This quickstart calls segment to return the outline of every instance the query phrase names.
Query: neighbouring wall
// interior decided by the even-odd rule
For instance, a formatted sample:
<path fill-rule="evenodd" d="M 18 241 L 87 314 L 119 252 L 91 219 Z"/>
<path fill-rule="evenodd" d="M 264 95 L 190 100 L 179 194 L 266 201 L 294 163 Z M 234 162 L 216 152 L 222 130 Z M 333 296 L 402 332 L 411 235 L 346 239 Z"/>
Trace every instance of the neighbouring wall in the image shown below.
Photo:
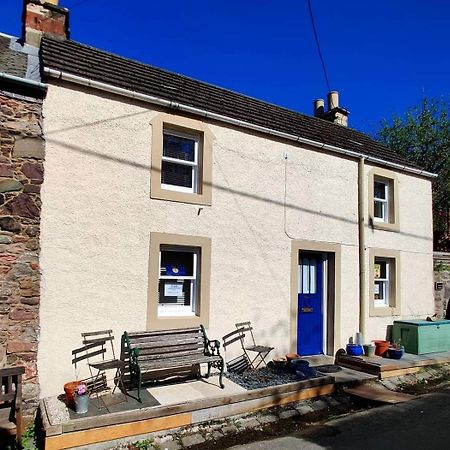
<path fill-rule="evenodd" d="M 39 335 L 40 275 L 39 263 L 40 240 L 40 210 L 41 206 L 40 191 L 43 175 L 44 143 L 42 136 L 42 102 L 15 99 L 0 94 L 0 135 L 1 143 L 0 166 L 0 367 L 22 365 L 26 367 L 23 390 L 24 410 L 25 416 L 30 419 L 38 405 L 39 389 L 37 365 L 37 351 Z"/>
<path fill-rule="evenodd" d="M 450 299 L 450 253 L 440 253 L 436 252 L 434 255 L 434 265 L 435 297 L 435 312 L 438 318 L 445 318 L 447 306 Z"/>

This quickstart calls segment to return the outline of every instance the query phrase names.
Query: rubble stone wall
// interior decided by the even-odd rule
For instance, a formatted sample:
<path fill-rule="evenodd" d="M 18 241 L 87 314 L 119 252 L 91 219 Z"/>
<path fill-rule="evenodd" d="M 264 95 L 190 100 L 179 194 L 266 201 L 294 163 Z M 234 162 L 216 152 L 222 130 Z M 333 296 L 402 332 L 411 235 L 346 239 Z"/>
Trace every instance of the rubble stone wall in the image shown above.
<path fill-rule="evenodd" d="M 438 318 L 445 318 L 447 305 L 450 300 L 450 253 L 435 253 L 434 258 L 434 270 L 435 292 L 435 312 Z M 438 290 L 437 288 L 437 284 L 441 284 Z"/>
<path fill-rule="evenodd" d="M 38 404 L 40 390 L 36 363 L 39 332 L 40 277 L 39 261 L 40 245 L 40 222 L 41 200 L 40 192 L 43 179 L 44 144 L 42 128 L 42 101 L 27 101 L 0 94 L 0 279 L 0 367 L 23 365 L 26 369 L 24 377 L 23 396 L 24 416 L 30 421 L 34 415 Z"/>

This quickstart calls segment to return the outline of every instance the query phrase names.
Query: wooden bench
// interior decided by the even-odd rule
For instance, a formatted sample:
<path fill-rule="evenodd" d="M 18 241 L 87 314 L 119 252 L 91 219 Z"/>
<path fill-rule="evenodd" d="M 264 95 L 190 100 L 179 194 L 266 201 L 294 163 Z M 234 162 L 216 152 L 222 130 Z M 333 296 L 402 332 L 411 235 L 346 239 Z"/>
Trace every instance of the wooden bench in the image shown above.
<path fill-rule="evenodd" d="M 225 388 L 222 380 L 224 369 L 224 361 L 219 352 L 220 343 L 216 340 L 208 340 L 204 327 L 200 324 L 200 327 L 154 331 L 132 332 L 125 332 L 123 336 L 123 346 L 124 354 L 128 356 L 129 360 L 130 379 L 132 387 L 138 387 L 138 398 L 141 402 L 140 392 L 142 383 L 142 373 L 150 371 L 190 367 L 202 364 L 208 364 L 208 369 L 204 378 L 208 378 L 212 367 L 220 369 L 219 381 L 220 387 Z"/>
<path fill-rule="evenodd" d="M 23 429 L 21 404 L 22 400 L 22 376 L 25 372 L 25 368 L 22 366 L 13 367 L 0 369 L 0 443 L 7 442 L 8 436 L 15 435 L 19 448 L 22 448 L 22 442 L 21 441 Z"/>

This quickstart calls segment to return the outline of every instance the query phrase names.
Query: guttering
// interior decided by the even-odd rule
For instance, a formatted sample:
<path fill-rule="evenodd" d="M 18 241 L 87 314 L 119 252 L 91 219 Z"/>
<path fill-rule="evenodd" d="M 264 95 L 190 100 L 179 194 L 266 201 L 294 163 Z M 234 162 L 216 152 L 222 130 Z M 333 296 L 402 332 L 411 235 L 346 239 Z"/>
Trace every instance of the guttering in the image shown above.
<path fill-rule="evenodd" d="M 365 161 L 403 171 L 426 177 L 434 178 L 438 175 L 423 170 L 392 162 L 386 161 L 382 159 L 364 154 L 304 138 L 247 122 L 179 103 L 115 86 L 46 67 L 44 71 L 48 76 L 101 90 L 123 96 L 181 111 L 241 127 L 308 145 L 335 153 L 345 155 L 357 159 L 364 158 Z"/>
<path fill-rule="evenodd" d="M 24 85 L 42 90 L 46 90 L 47 88 L 47 84 L 32 80 L 19 77 L 2 72 L 0 72 L 0 81 L 4 79 L 5 80 L 16 83 Z"/>

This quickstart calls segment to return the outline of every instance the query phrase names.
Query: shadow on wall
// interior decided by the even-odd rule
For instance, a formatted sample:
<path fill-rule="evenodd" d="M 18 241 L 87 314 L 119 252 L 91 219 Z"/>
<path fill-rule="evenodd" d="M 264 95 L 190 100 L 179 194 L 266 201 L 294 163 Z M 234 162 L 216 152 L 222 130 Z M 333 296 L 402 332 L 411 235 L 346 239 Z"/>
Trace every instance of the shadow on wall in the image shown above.
<path fill-rule="evenodd" d="M 307 214 L 331 219 L 345 223 L 348 223 L 356 226 L 358 221 L 334 214 L 321 212 L 308 208 L 302 207 L 298 205 L 261 196 L 252 193 L 234 189 L 230 187 L 217 184 L 210 184 L 214 189 L 229 193 L 233 195 L 260 201 L 266 204 L 270 204 L 283 207 L 290 210 L 300 211 Z M 46 138 L 46 141 L 60 146 L 72 151 L 102 159 L 112 161 L 132 167 L 150 172 L 151 168 L 149 165 L 140 163 L 124 158 L 109 155 L 101 152 L 88 149 L 53 138 Z M 432 241 L 432 237 L 411 233 L 399 232 L 397 234 L 427 241 Z M 57 133 L 53 132 L 48 134 Z M 89 125 L 83 125 L 87 127 Z"/>

